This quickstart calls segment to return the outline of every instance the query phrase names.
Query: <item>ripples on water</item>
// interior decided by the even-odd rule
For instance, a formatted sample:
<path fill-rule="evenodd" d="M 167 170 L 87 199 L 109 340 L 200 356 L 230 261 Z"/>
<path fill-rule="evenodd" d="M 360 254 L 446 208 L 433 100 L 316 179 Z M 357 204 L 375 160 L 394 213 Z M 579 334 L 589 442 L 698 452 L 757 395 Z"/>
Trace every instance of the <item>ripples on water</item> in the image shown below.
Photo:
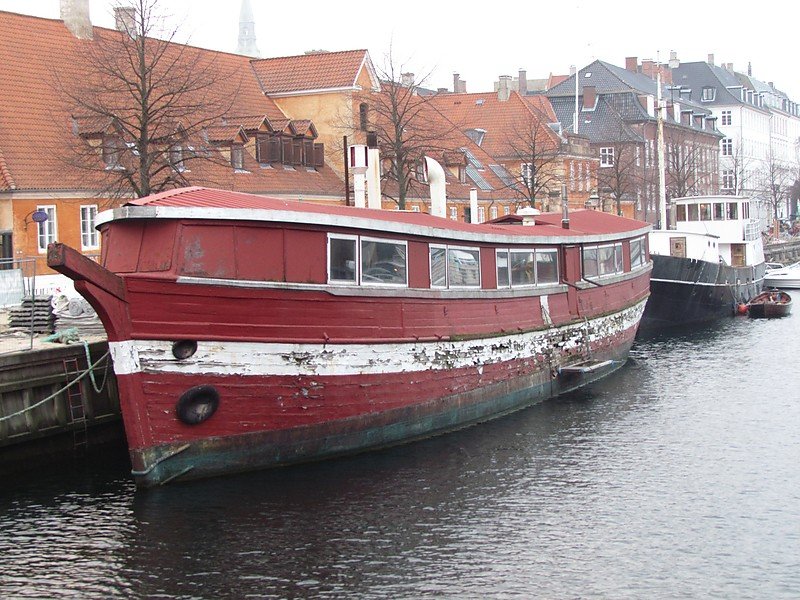
<path fill-rule="evenodd" d="M 487 598 L 641 598 L 646 597 L 795 598 L 800 596 L 800 482 L 798 466 L 800 314 L 787 319 L 768 321 L 733 319 L 701 332 L 677 332 L 637 343 L 631 363 L 617 375 L 588 389 L 493 422 L 428 441 L 348 459 L 137 492 L 130 481 L 124 449 L 6 479 L 0 492 L 0 593 L 3 597 L 314 598 Z"/>

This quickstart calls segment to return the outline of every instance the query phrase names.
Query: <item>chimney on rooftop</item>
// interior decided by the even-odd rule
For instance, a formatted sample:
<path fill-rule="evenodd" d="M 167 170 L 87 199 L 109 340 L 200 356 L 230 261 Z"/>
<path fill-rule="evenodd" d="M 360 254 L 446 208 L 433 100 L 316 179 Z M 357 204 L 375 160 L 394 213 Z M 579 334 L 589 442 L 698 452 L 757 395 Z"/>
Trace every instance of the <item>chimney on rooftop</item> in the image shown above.
<path fill-rule="evenodd" d="M 635 73 L 638 72 L 638 57 L 626 57 L 625 62 L 625 68 L 627 71 Z"/>
<path fill-rule="evenodd" d="M 527 95 L 527 83 L 526 70 L 522 69 L 519 69 L 518 82 L 518 88 L 519 94 L 523 96 Z"/>
<path fill-rule="evenodd" d="M 404 87 L 412 87 L 414 84 L 415 73 L 407 72 L 401 74 L 401 85 Z"/>
<path fill-rule="evenodd" d="M 677 57 L 677 52 L 675 51 L 670 51 L 669 66 L 670 69 L 676 69 L 680 66 L 680 62 L 678 58 Z"/>
<path fill-rule="evenodd" d="M 512 77 L 508 75 L 499 75 L 498 100 L 502 102 L 507 101 L 510 97 L 511 87 L 511 83 Z"/>
<path fill-rule="evenodd" d="M 114 8 L 115 27 L 118 31 L 126 33 L 132 37 L 136 37 L 136 9 L 132 6 L 118 6 Z"/>
<path fill-rule="evenodd" d="M 60 17 L 69 31 L 78 39 L 93 39 L 93 31 L 89 11 L 89 0 L 60 0 Z"/>
<path fill-rule="evenodd" d="M 748 62 L 747 73 L 748 76 L 752 76 L 752 66 L 751 62 Z"/>
<path fill-rule="evenodd" d="M 713 67 L 714 63 L 714 55 L 713 53 L 709 53 L 707 59 L 708 64 L 712 65 Z"/>

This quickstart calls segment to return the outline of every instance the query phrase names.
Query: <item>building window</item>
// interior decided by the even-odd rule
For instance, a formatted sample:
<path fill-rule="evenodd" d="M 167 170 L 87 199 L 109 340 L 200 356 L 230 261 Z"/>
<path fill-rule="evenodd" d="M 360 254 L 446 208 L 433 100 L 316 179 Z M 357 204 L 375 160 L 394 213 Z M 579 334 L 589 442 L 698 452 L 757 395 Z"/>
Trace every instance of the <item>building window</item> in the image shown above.
<path fill-rule="evenodd" d="M 243 146 L 238 144 L 231 147 L 231 165 L 235 171 L 244 171 L 244 150 Z"/>
<path fill-rule="evenodd" d="M 36 210 L 47 214 L 47 220 L 37 223 L 38 250 L 41 253 L 45 253 L 49 244 L 56 241 L 57 228 L 56 215 L 56 207 L 53 205 L 37 206 Z"/>
<path fill-rule="evenodd" d="M 453 220 L 458 220 L 458 214 L 457 207 L 453 206 L 452 205 L 449 209 L 450 219 Z"/>
<path fill-rule="evenodd" d="M 479 205 L 478 210 L 478 223 L 482 223 L 485 222 L 485 207 Z"/>
<path fill-rule="evenodd" d="M 600 167 L 610 167 L 614 165 L 614 147 L 604 147 L 600 149 Z"/>
<path fill-rule="evenodd" d="M 498 210 L 497 206 L 491 206 L 490 209 L 490 219 L 495 220 L 498 216 Z"/>
<path fill-rule="evenodd" d="M 727 190 L 732 190 L 734 187 L 734 171 L 731 169 L 724 169 L 722 172 L 722 189 Z"/>
<path fill-rule="evenodd" d="M 726 125 L 732 125 L 732 111 L 730 110 L 723 110 L 721 113 L 721 125 L 725 126 Z"/>
<path fill-rule="evenodd" d="M 182 147 L 178 145 L 170 148 L 169 153 L 169 157 L 170 163 L 174 170 L 180 173 L 186 171 L 186 169 L 183 158 L 183 151 Z"/>
<path fill-rule="evenodd" d="M 533 165 L 530 163 L 521 163 L 520 173 L 525 186 L 530 188 L 531 184 L 533 171 Z"/>
<path fill-rule="evenodd" d="M 704 102 L 709 102 L 715 99 L 716 88 L 707 86 L 702 88 L 702 93 L 701 100 Z"/>
<path fill-rule="evenodd" d="M 506 205 L 504 205 L 503 208 L 503 214 L 505 215 L 509 215 L 510 213 L 510 206 Z"/>
<path fill-rule="evenodd" d="M 722 153 L 723 156 L 733 156 L 733 147 L 731 138 L 725 138 L 721 141 Z"/>
<path fill-rule="evenodd" d="M 97 211 L 97 205 L 81 205 L 80 210 L 81 240 L 81 245 L 83 250 L 96 249 L 99 247 L 98 238 L 98 233 L 95 228 Z"/>
<path fill-rule="evenodd" d="M 368 131 L 368 105 L 365 103 L 361 103 L 359 106 L 359 127 L 361 131 Z"/>

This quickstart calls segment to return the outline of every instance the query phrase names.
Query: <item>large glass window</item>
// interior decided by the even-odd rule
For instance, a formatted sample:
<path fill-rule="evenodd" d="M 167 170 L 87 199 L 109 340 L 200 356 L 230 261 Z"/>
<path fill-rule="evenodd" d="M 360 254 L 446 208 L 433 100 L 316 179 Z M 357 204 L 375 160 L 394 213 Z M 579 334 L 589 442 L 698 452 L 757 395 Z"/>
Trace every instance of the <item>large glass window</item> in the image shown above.
<path fill-rule="evenodd" d="M 724 203 L 714 203 L 713 208 L 713 216 L 714 220 L 724 220 Z"/>
<path fill-rule="evenodd" d="M 589 247 L 583 248 L 582 256 L 583 258 L 583 274 L 584 278 L 589 278 L 597 276 L 606 276 L 624 272 L 624 267 L 621 243 Z"/>
<path fill-rule="evenodd" d="M 535 285 L 535 254 L 533 250 L 513 250 L 510 252 L 511 262 L 511 278 L 512 286 L 516 286 Z"/>
<path fill-rule="evenodd" d="M 356 283 L 356 267 L 357 263 L 356 256 L 356 237 L 329 237 L 328 267 L 329 281 L 336 282 Z"/>
<path fill-rule="evenodd" d="M 712 219 L 711 214 L 711 203 L 702 203 L 699 205 L 700 215 L 700 221 L 709 221 Z"/>
<path fill-rule="evenodd" d="M 733 220 L 738 220 L 738 204 L 734 202 L 730 202 L 732 203 L 727 203 L 727 207 L 728 219 Z"/>
<path fill-rule="evenodd" d="M 676 220 L 681 221 L 686 221 L 686 206 L 684 205 L 677 205 L 676 208 Z"/>
<path fill-rule="evenodd" d="M 537 283 L 538 285 L 558 283 L 559 279 L 557 255 L 557 250 L 554 249 L 550 250 L 536 250 L 536 265 Z"/>
<path fill-rule="evenodd" d="M 699 221 L 699 208 L 697 204 L 689 204 L 688 207 L 688 221 Z"/>
<path fill-rule="evenodd" d="M 361 283 L 399 285 L 407 285 L 406 246 L 405 242 L 398 242 L 382 241 L 362 238 L 361 243 Z"/>

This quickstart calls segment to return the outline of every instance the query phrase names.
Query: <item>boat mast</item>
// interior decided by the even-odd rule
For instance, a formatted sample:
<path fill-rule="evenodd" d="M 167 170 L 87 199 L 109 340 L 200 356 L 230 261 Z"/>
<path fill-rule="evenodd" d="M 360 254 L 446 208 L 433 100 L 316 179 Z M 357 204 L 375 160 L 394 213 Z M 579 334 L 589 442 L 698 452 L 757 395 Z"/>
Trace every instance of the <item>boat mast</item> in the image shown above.
<path fill-rule="evenodd" d="M 667 221 L 666 198 L 664 148 L 663 117 L 663 108 L 661 97 L 661 67 L 660 60 L 657 69 L 657 86 L 656 107 L 657 129 L 657 147 L 658 169 L 659 218 L 659 229 L 663 230 L 667 230 Z"/>

